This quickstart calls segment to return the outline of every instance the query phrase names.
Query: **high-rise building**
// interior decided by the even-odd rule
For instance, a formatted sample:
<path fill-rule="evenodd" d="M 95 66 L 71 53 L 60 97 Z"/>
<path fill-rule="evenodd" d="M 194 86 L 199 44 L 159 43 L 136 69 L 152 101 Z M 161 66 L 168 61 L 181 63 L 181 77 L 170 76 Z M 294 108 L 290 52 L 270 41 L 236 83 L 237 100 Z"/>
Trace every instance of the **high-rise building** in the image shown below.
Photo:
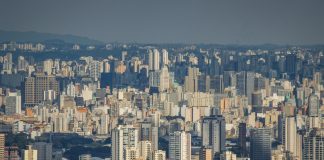
<path fill-rule="evenodd" d="M 37 155 L 37 150 L 32 149 L 32 147 L 33 146 L 29 145 L 28 144 L 27 149 L 23 150 L 23 153 L 22 160 L 38 160 Z"/>
<path fill-rule="evenodd" d="M 236 86 L 236 76 L 234 71 L 224 71 L 224 88 L 226 88 L 230 86 Z"/>
<path fill-rule="evenodd" d="M 198 83 L 200 72 L 199 73 L 199 68 L 192 67 L 188 67 L 187 74 L 187 76 L 185 76 L 185 81 L 184 83 L 185 91 L 190 92 L 197 92 L 198 90 Z"/>
<path fill-rule="evenodd" d="M 171 85 L 170 84 L 170 76 L 167 66 L 165 66 L 161 69 L 160 76 L 160 82 L 159 89 L 160 91 L 164 91 L 169 89 Z"/>
<path fill-rule="evenodd" d="M 149 70 L 152 71 L 156 71 L 160 69 L 160 54 L 158 50 L 156 49 L 155 48 L 152 52 L 151 48 L 148 52 L 149 52 Z"/>
<path fill-rule="evenodd" d="M 211 76 L 210 79 L 210 89 L 213 89 L 215 93 L 223 93 L 224 89 L 224 82 L 223 75 L 218 75 L 214 76 Z"/>
<path fill-rule="evenodd" d="M 247 148 L 246 147 L 246 123 L 239 123 L 239 127 L 238 125 L 239 131 L 239 144 L 241 152 L 241 155 L 244 156 L 246 155 Z"/>
<path fill-rule="evenodd" d="M 154 125 L 150 122 L 141 122 L 140 125 L 139 135 L 140 141 L 149 141 L 153 144 L 151 144 L 152 148 L 152 151 L 158 149 L 158 127 L 152 126 Z"/>
<path fill-rule="evenodd" d="M 139 154 L 138 149 L 134 147 L 126 146 L 124 150 L 124 160 L 137 160 L 139 158 Z"/>
<path fill-rule="evenodd" d="M 237 94 L 240 95 L 246 95 L 248 98 L 248 104 L 252 104 L 252 93 L 254 90 L 254 83 L 255 73 L 253 72 L 247 72 L 244 71 L 237 73 L 236 78 L 236 82 Z"/>
<path fill-rule="evenodd" d="M 135 149 L 135 151 L 138 147 L 138 129 L 134 127 L 131 125 L 121 125 L 112 130 L 112 160 L 119 160 L 125 158 L 126 155 L 131 156 L 132 158 L 134 147 Z M 125 153 L 125 156 L 124 153 L 124 149 L 127 148 L 128 148 L 128 154 Z"/>
<path fill-rule="evenodd" d="M 210 74 L 211 76 L 220 75 L 221 73 L 222 67 L 221 62 L 221 58 L 219 57 L 213 56 L 211 59 L 210 70 Z"/>
<path fill-rule="evenodd" d="M 52 90 L 57 94 L 56 97 L 57 97 L 60 92 L 59 91 L 59 84 L 55 77 L 56 76 L 42 74 L 40 73 L 36 73 L 35 75 L 26 78 L 24 84 L 23 101 L 25 106 L 34 106 L 38 104 L 44 100 L 44 95 L 45 91 Z"/>
<path fill-rule="evenodd" d="M 139 141 L 139 157 L 140 157 L 146 160 L 148 159 L 151 160 L 152 158 L 152 148 L 151 144 L 152 145 L 150 141 Z"/>
<path fill-rule="evenodd" d="M 191 134 L 183 131 L 175 131 L 169 135 L 169 159 L 172 160 L 190 160 L 191 158 Z"/>
<path fill-rule="evenodd" d="M 161 150 L 156 150 L 155 152 L 154 150 L 153 156 L 153 160 L 166 160 L 166 155 L 165 151 Z"/>
<path fill-rule="evenodd" d="M 303 159 L 304 160 L 320 160 L 324 159 L 324 131 L 319 129 L 314 129 L 305 134 L 304 140 Z"/>
<path fill-rule="evenodd" d="M 252 98 L 252 103 L 251 103 L 253 107 L 258 107 L 262 106 L 262 93 L 260 91 L 256 91 L 254 92 L 253 92 L 251 96 Z"/>
<path fill-rule="evenodd" d="M 251 130 L 250 147 L 250 156 L 251 160 L 271 160 L 271 130 L 268 128 L 255 128 Z"/>
<path fill-rule="evenodd" d="M 12 57 L 12 53 L 8 53 L 4 56 L 3 61 L 3 65 L 2 72 L 0 73 L 4 74 L 4 73 L 8 74 L 12 74 L 13 64 Z"/>
<path fill-rule="evenodd" d="M 286 128 L 285 121 L 286 123 L 285 119 L 287 117 L 283 114 L 280 114 L 278 117 L 278 132 L 277 134 L 279 143 L 284 144 L 285 138 L 285 126 Z"/>
<path fill-rule="evenodd" d="M 20 114 L 21 112 L 21 96 L 20 91 L 16 91 L 18 92 L 9 92 L 9 94 L 6 98 L 5 114 L 7 115 Z"/>
<path fill-rule="evenodd" d="M 287 117 L 286 116 L 285 122 L 284 133 L 285 131 L 284 137 L 285 135 L 284 142 L 285 151 L 288 151 L 295 156 L 297 156 L 297 143 L 296 145 L 297 139 L 297 127 L 295 117 L 291 116 Z"/>
<path fill-rule="evenodd" d="M 93 61 L 91 62 L 90 63 L 89 67 L 90 77 L 93 78 L 96 82 L 100 76 L 101 75 L 100 68 L 100 62 L 98 61 Z"/>
<path fill-rule="evenodd" d="M 126 60 L 126 55 L 127 57 L 128 53 L 127 51 L 122 51 L 121 56 L 121 60 L 124 61 Z"/>
<path fill-rule="evenodd" d="M 313 93 L 313 94 L 310 95 L 308 99 L 308 116 L 313 117 L 318 117 L 319 115 L 319 100 L 318 96 Z"/>
<path fill-rule="evenodd" d="M 0 134 L 0 159 L 4 159 L 5 149 L 5 134 L 1 133 Z"/>
<path fill-rule="evenodd" d="M 169 62 L 168 51 L 166 49 L 162 49 L 162 67 L 169 64 Z"/>
<path fill-rule="evenodd" d="M 52 145 L 51 143 L 39 142 L 35 142 L 32 146 L 33 149 L 37 150 L 37 158 L 40 160 L 52 160 Z"/>
<path fill-rule="evenodd" d="M 213 152 L 211 147 L 206 147 L 202 146 L 199 153 L 199 160 L 213 160 Z"/>
<path fill-rule="evenodd" d="M 116 128 L 112 130 L 112 148 L 111 146 L 112 150 L 112 160 L 118 160 L 123 159 L 123 130 L 118 128 Z"/>
<path fill-rule="evenodd" d="M 171 85 L 170 84 L 170 72 L 169 74 L 168 69 L 165 65 L 161 70 L 155 71 L 150 72 L 149 75 L 149 83 L 150 87 L 158 87 L 160 91 L 164 91 L 169 89 Z"/>
<path fill-rule="evenodd" d="M 26 71 L 27 70 L 28 62 L 23 56 L 19 56 L 18 58 L 17 69 L 19 71 Z"/>
<path fill-rule="evenodd" d="M 51 75 L 52 73 L 53 65 L 54 63 L 52 59 L 48 59 L 48 60 L 43 61 L 43 72 L 47 74 L 47 75 Z"/>
<path fill-rule="evenodd" d="M 245 90 L 246 95 L 248 98 L 248 104 L 251 105 L 252 103 L 252 93 L 254 92 L 255 80 L 255 73 L 253 72 L 246 72 L 246 88 L 245 86 L 246 92 Z"/>
<path fill-rule="evenodd" d="M 153 70 L 159 70 L 160 68 L 160 54 L 158 50 L 156 49 L 154 49 L 153 52 Z"/>
<path fill-rule="evenodd" d="M 287 74 L 291 76 L 295 74 L 297 70 L 297 58 L 296 54 L 287 54 L 286 57 L 285 65 L 285 69 L 287 73 Z"/>
<path fill-rule="evenodd" d="M 216 116 L 212 115 L 214 116 L 205 117 L 203 118 L 202 125 L 202 145 L 205 146 L 210 146 L 212 149 L 212 153 L 213 157 L 214 157 L 216 153 L 220 153 L 224 151 L 225 151 L 226 132 L 225 127 L 225 121 L 224 117 L 220 115 Z"/>
<path fill-rule="evenodd" d="M 321 72 L 315 72 L 313 75 L 313 80 L 315 84 L 316 85 L 320 85 L 320 84 L 322 81 L 322 76 Z"/>
<path fill-rule="evenodd" d="M 236 82 L 237 94 L 240 95 L 246 95 L 246 73 L 243 71 L 236 74 Z"/>
<path fill-rule="evenodd" d="M 198 76 L 198 91 L 201 92 L 209 92 L 210 90 L 210 80 L 211 80 L 209 75 L 201 74 L 203 75 Z"/>

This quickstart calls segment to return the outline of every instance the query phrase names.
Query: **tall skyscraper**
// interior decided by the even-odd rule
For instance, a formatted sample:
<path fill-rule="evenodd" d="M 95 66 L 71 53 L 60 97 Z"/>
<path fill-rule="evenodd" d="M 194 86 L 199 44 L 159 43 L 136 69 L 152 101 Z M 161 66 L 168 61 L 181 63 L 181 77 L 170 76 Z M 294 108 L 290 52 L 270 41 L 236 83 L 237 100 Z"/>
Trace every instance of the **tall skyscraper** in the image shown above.
<path fill-rule="evenodd" d="M 216 153 L 220 153 L 224 151 L 225 151 L 226 132 L 225 127 L 225 120 L 223 116 L 217 115 L 219 116 L 216 116 L 204 117 L 202 123 L 202 145 L 205 146 L 210 146 L 212 149 L 212 156 L 214 157 Z"/>
<path fill-rule="evenodd" d="M 26 59 L 22 56 L 20 56 L 18 57 L 17 70 L 20 71 L 26 71 L 27 70 L 28 62 L 29 61 L 25 60 Z"/>
<path fill-rule="evenodd" d="M 295 117 L 291 116 L 287 117 L 286 116 L 285 123 L 285 129 L 284 127 L 285 132 L 284 137 L 285 135 L 284 142 L 285 151 L 288 151 L 295 156 L 297 156 L 297 127 Z"/>
<path fill-rule="evenodd" d="M 168 51 L 166 49 L 162 49 L 162 67 L 169 64 L 169 60 Z"/>
<path fill-rule="evenodd" d="M 292 76 L 296 73 L 297 69 L 296 70 L 297 66 L 297 58 L 296 54 L 287 54 L 286 57 L 285 65 L 285 69 L 288 75 Z"/>
<path fill-rule="evenodd" d="M 90 61 L 89 69 L 90 73 L 90 77 L 94 79 L 96 82 L 100 76 L 101 72 L 100 71 L 100 65 L 99 61 L 92 61 L 91 63 Z"/>
<path fill-rule="evenodd" d="M 251 130 L 250 147 L 250 156 L 251 160 L 271 160 L 271 130 L 268 128 L 256 128 Z"/>
<path fill-rule="evenodd" d="M 224 89 L 224 82 L 223 75 L 218 75 L 214 76 L 211 76 L 210 79 L 210 89 L 213 89 L 215 93 L 223 93 Z"/>
<path fill-rule="evenodd" d="M 248 98 L 248 104 L 252 105 L 252 93 L 254 90 L 254 81 L 255 73 L 253 72 L 247 72 L 243 71 L 238 73 L 237 72 L 236 80 L 237 94 L 240 95 L 246 95 Z"/>
<path fill-rule="evenodd" d="M 226 88 L 230 86 L 236 86 L 236 76 L 234 71 L 224 71 L 224 88 Z"/>
<path fill-rule="evenodd" d="M 154 49 L 153 52 L 153 70 L 155 70 L 155 71 L 160 69 L 160 54 L 158 50 L 156 49 Z"/>
<path fill-rule="evenodd" d="M 35 75 L 26 78 L 24 84 L 24 90 L 23 95 L 24 101 L 25 106 L 32 106 L 36 105 L 44 100 L 44 95 L 45 91 L 52 90 L 57 94 L 56 97 L 57 97 L 60 92 L 59 91 L 59 84 L 55 77 L 56 76 L 49 75 L 45 75 L 41 73 L 36 73 Z"/>
<path fill-rule="evenodd" d="M 308 101 L 308 116 L 313 117 L 318 117 L 319 115 L 319 100 L 318 96 L 313 93 L 309 96 Z"/>
<path fill-rule="evenodd" d="M 251 96 L 252 100 L 252 103 L 251 103 L 253 107 L 258 107 L 262 106 L 262 93 L 260 91 L 256 91 L 254 92 L 253 92 Z"/>
<path fill-rule="evenodd" d="M 52 59 L 48 59 L 48 60 L 43 61 L 43 72 L 47 74 L 47 75 L 51 75 L 52 73 L 53 65 L 54 63 Z"/>
<path fill-rule="evenodd" d="M 151 48 L 148 52 L 149 52 L 149 70 L 152 71 L 156 71 L 160 69 L 160 54 L 158 50 L 156 49 L 155 48 L 152 52 Z"/>
<path fill-rule="evenodd" d="M 122 51 L 121 56 L 121 60 L 124 61 L 126 60 L 126 55 L 127 57 L 128 53 L 127 51 Z"/>
<path fill-rule="evenodd" d="M 285 121 L 286 116 L 284 114 L 280 114 L 278 117 L 278 134 L 277 132 L 278 137 L 278 141 L 282 144 L 284 144 L 285 138 L 285 126 L 286 128 L 285 124 L 286 120 Z"/>
<path fill-rule="evenodd" d="M 198 77 L 198 91 L 201 92 L 209 92 L 210 90 L 210 76 L 208 75 L 203 74 L 199 76 Z"/>
<path fill-rule="evenodd" d="M 170 84 L 170 75 L 168 69 L 168 68 L 169 67 L 165 66 L 161 69 L 160 76 L 160 82 L 159 89 L 160 91 L 164 91 L 169 89 L 171 85 Z"/>
<path fill-rule="evenodd" d="M 236 74 L 236 82 L 237 94 L 240 95 L 246 95 L 246 73 L 243 71 Z"/>
<path fill-rule="evenodd" d="M 190 160 L 191 158 L 191 134 L 183 131 L 175 131 L 169 135 L 169 159 L 172 160 Z"/>
<path fill-rule="evenodd" d="M 239 123 L 239 127 L 238 125 L 239 131 L 239 144 L 241 152 L 241 155 L 244 156 L 246 155 L 247 148 L 246 147 L 246 123 Z"/>
<path fill-rule="evenodd" d="M 52 160 L 52 145 L 51 143 L 39 142 L 35 142 L 32 146 L 33 149 L 36 150 L 37 150 L 37 159 L 42 160 Z"/>
<path fill-rule="evenodd" d="M 255 73 L 253 72 L 246 72 L 246 85 L 245 89 L 246 89 L 245 93 L 248 98 L 248 104 L 251 105 L 252 103 L 252 93 L 254 92 L 254 88 L 255 84 L 254 86 L 255 80 Z"/>
<path fill-rule="evenodd" d="M 151 144 L 152 148 L 152 151 L 158 149 L 158 127 L 153 126 L 151 122 L 141 122 L 140 125 L 139 135 L 140 141 L 149 141 L 153 144 Z"/>
<path fill-rule="evenodd" d="M 324 131 L 319 129 L 314 129 L 305 134 L 304 140 L 303 159 L 304 160 L 323 160 L 324 158 Z"/>
<path fill-rule="evenodd" d="M 169 74 L 167 66 L 164 66 L 161 70 L 155 71 L 153 71 L 149 73 L 149 83 L 150 87 L 158 87 L 160 91 L 164 91 L 170 88 L 171 84 L 170 83 L 170 72 Z"/>
<path fill-rule="evenodd" d="M 12 53 L 8 53 L 4 56 L 3 61 L 3 65 L 2 72 L 0 73 L 4 74 L 4 73 L 8 74 L 12 74 L 13 64 L 12 57 Z"/>
<path fill-rule="evenodd" d="M 124 159 L 126 155 L 124 152 L 125 149 L 128 148 L 128 153 L 127 155 L 129 156 L 133 154 L 133 148 L 137 148 L 138 146 L 138 129 L 134 127 L 131 125 L 121 125 L 112 130 L 112 160 L 117 160 Z"/>
<path fill-rule="evenodd" d="M 112 150 L 112 160 L 118 160 L 123 159 L 123 130 L 119 128 L 116 128 L 112 130 L 112 148 L 111 146 Z"/>
<path fill-rule="evenodd" d="M 211 76 L 220 75 L 221 73 L 222 68 L 221 63 L 221 58 L 214 56 L 211 58 L 210 70 L 210 74 Z"/>
<path fill-rule="evenodd" d="M 9 92 L 9 94 L 6 98 L 5 114 L 7 115 L 20 114 L 21 112 L 21 96 L 20 91 L 16 91 L 18 92 Z"/>
<path fill-rule="evenodd" d="M 184 85 L 186 86 L 184 86 L 186 91 L 189 92 L 197 92 L 198 90 L 198 84 L 200 72 L 199 73 L 199 68 L 192 67 L 188 67 L 187 74 L 187 76 L 185 76 L 185 80 Z"/>
<path fill-rule="evenodd" d="M 5 134 L 1 133 L 0 134 L 0 159 L 4 159 L 5 149 Z"/>

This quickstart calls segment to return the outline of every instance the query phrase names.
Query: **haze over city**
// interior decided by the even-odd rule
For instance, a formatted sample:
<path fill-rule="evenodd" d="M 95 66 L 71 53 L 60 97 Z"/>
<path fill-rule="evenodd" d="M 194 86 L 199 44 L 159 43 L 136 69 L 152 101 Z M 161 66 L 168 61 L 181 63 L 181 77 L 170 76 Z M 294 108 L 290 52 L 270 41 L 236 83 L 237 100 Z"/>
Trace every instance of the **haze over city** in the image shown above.
<path fill-rule="evenodd" d="M 36 0 L 11 0 L 0 2 L 0 160 L 324 160 L 324 1 L 278 0 L 228 0 L 224 1 L 210 0 Z"/>
<path fill-rule="evenodd" d="M 204 1 L 186 0 L 165 0 L 161 1 L 141 0 L 99 1 L 75 0 L 57 0 L 53 1 L 35 0 L 27 1 L 12 0 L 8 1 L 2 1 L 0 7 L 0 29 L 11 31 L 34 31 L 48 33 L 65 34 L 69 34 L 87 37 L 105 42 L 127 42 L 150 43 L 202 43 L 225 44 L 293 44 L 298 44 L 302 45 L 309 44 L 320 44 L 324 43 L 324 18 L 323 1 L 305 1 L 299 0 L 295 1 L 291 0 L 284 1 L 276 0 L 267 1 L 251 0 L 237 1 L 233 0 L 225 1 L 203 0 Z"/>

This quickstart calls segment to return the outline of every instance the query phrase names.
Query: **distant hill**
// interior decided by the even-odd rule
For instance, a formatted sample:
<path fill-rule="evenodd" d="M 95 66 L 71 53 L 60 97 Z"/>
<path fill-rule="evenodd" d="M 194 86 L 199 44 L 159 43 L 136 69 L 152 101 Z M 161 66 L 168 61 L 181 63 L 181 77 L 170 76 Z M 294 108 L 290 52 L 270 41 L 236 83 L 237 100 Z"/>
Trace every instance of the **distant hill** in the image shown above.
<path fill-rule="evenodd" d="M 64 35 L 48 33 L 43 33 L 31 31 L 24 32 L 16 31 L 8 31 L 0 30 L 0 42 L 12 41 L 21 42 L 38 42 L 57 41 L 63 41 L 67 43 L 74 43 L 86 45 L 94 45 L 103 44 L 103 42 L 95 40 L 85 37 L 70 35 Z"/>

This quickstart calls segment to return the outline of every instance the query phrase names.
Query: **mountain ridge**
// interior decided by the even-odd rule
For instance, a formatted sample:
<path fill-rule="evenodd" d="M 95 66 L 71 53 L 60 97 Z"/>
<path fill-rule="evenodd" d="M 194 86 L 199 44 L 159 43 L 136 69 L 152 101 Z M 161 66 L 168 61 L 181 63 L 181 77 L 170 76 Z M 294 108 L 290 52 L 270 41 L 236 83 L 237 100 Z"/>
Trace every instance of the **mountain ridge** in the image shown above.
<path fill-rule="evenodd" d="M 54 40 L 59 40 L 63 41 L 67 43 L 79 44 L 84 45 L 100 45 L 105 43 L 103 42 L 86 37 L 82 36 L 78 36 L 69 34 L 63 34 L 45 33 L 33 31 L 14 31 L 0 30 L 0 42 L 12 41 L 21 42 L 42 42 Z"/>

